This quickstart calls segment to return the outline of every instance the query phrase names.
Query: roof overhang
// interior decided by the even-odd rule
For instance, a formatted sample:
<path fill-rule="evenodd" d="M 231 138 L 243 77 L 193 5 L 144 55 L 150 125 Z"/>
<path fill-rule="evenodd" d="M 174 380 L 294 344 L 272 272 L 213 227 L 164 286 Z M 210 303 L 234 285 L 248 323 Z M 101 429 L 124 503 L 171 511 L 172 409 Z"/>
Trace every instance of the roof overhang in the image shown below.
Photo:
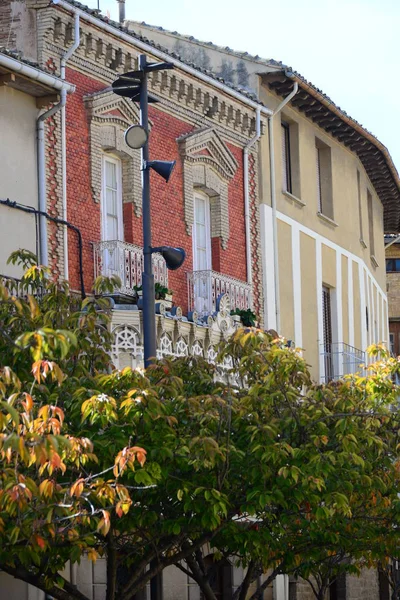
<path fill-rule="evenodd" d="M 39 107 L 46 104 L 46 98 L 50 101 L 56 101 L 57 94 L 63 89 L 68 93 L 73 93 L 76 87 L 60 79 L 51 74 L 44 71 L 36 66 L 19 59 L 10 52 L 0 51 L 0 86 L 4 85 L 11 88 L 16 89 L 37 98 L 37 102 Z"/>
<path fill-rule="evenodd" d="M 299 91 L 291 101 L 291 105 L 303 113 L 320 127 L 357 154 L 384 207 L 384 228 L 386 233 L 400 232 L 400 181 L 398 172 L 386 147 L 369 132 L 333 103 L 332 100 L 302 78 L 299 74 L 286 70 L 282 70 L 278 72 L 261 74 L 262 81 L 279 96 L 285 97 L 293 90 L 294 82 L 298 83 Z"/>

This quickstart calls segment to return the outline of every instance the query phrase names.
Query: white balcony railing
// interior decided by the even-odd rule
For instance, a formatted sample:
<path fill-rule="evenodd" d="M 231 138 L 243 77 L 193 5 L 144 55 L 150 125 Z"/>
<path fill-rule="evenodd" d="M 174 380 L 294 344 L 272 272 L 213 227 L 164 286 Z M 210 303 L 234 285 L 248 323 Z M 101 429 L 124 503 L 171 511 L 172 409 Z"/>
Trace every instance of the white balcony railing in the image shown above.
<path fill-rule="evenodd" d="M 321 379 L 326 382 L 333 380 L 339 379 L 348 374 L 354 374 L 362 371 L 361 365 L 365 364 L 365 352 L 342 342 L 338 343 L 326 344 L 321 344 L 321 367 L 323 371 Z"/>
<path fill-rule="evenodd" d="M 121 280 L 120 293 L 128 295 L 135 295 L 134 287 L 142 285 L 143 257 L 143 249 L 136 245 L 121 241 L 104 241 L 93 244 L 94 252 L 94 273 L 95 277 L 101 275 L 110 277 L 116 274 Z M 168 274 L 166 264 L 164 259 L 160 254 L 154 253 L 152 257 L 154 278 L 156 282 L 168 287 Z"/>
<path fill-rule="evenodd" d="M 188 273 L 188 299 L 189 311 L 197 311 L 201 317 L 216 312 L 217 308 L 217 299 L 222 294 L 226 294 L 230 300 L 230 307 L 233 311 L 237 308 L 245 310 L 252 307 L 252 290 L 251 285 L 247 283 L 211 270 L 206 270 L 202 271 L 194 271 Z"/>

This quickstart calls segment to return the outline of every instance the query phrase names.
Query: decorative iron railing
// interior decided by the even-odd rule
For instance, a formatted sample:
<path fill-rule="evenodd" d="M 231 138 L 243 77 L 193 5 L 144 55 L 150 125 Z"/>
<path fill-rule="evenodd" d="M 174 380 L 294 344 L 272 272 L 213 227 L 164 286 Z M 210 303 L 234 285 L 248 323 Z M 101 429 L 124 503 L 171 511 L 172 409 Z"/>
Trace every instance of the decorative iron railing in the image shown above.
<path fill-rule="evenodd" d="M 321 350 L 320 352 L 321 360 L 320 364 L 321 368 L 321 379 L 326 382 L 333 380 L 339 379 L 348 374 L 353 374 L 362 371 L 362 365 L 365 364 L 365 352 L 361 350 L 342 342 L 328 344 L 321 344 Z"/>
<path fill-rule="evenodd" d="M 251 308 L 252 304 L 252 290 L 251 285 L 247 283 L 211 270 L 205 270 L 203 271 L 194 271 L 188 273 L 188 299 L 189 311 L 196 311 L 202 316 L 212 314 L 217 311 L 217 299 L 222 294 L 226 294 L 230 300 L 230 307 L 233 311 L 237 308 L 245 310 Z"/>
<path fill-rule="evenodd" d="M 110 277 L 117 275 L 121 280 L 120 293 L 128 295 L 135 295 L 134 287 L 142 285 L 143 259 L 143 249 L 133 244 L 116 240 L 118 241 L 108 241 L 98 242 L 93 244 L 94 252 L 94 273 L 95 277 L 102 275 Z M 155 253 L 152 256 L 153 270 L 155 281 L 168 287 L 168 273 L 165 261 L 161 254 Z"/>
<path fill-rule="evenodd" d="M 13 277 L 0 274 L 0 283 L 7 288 L 8 292 L 12 295 L 18 298 L 26 298 L 28 294 L 38 296 L 43 296 L 43 288 L 40 286 L 31 287 L 33 286 L 25 280 Z"/>

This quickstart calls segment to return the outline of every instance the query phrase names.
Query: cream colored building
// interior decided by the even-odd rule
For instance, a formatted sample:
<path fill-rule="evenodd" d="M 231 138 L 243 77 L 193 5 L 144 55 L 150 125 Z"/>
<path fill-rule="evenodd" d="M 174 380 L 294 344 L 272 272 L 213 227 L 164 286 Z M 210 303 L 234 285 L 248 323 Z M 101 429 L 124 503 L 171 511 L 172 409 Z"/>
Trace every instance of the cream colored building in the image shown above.
<path fill-rule="evenodd" d="M 265 308 L 265 322 L 304 350 L 304 354 L 316 379 L 330 379 L 355 370 L 363 359 L 363 353 L 370 344 L 389 340 L 384 241 L 384 231 L 398 230 L 400 200 L 398 175 L 385 148 L 368 132 L 333 105 L 331 101 L 296 74 L 284 70 L 279 74 L 266 74 L 261 77 L 260 100 L 275 112 L 282 99 L 293 93 L 292 99 L 271 118 L 270 135 L 261 137 L 261 154 L 263 166 L 270 161 L 270 149 L 274 148 L 272 170 L 262 168 L 262 202 L 260 206 L 263 237 Z"/>
<path fill-rule="evenodd" d="M 6 263 L 10 253 L 20 248 L 39 254 L 39 234 L 40 220 L 33 212 L 39 209 L 38 172 L 40 168 L 38 161 L 37 141 L 38 121 L 39 117 L 48 106 L 59 101 L 61 90 L 70 91 L 75 89 L 29 61 L 21 60 L 16 52 L 0 49 L 0 130 L 1 134 L 0 155 L 0 237 L 1 241 L 0 264 L 0 275 L 18 279 L 23 272 L 17 267 Z M 17 205 L 33 211 L 30 213 L 17 209 Z M 18 280 L 13 284 L 18 287 Z M 9 206 L 4 202 L 11 201 Z"/>

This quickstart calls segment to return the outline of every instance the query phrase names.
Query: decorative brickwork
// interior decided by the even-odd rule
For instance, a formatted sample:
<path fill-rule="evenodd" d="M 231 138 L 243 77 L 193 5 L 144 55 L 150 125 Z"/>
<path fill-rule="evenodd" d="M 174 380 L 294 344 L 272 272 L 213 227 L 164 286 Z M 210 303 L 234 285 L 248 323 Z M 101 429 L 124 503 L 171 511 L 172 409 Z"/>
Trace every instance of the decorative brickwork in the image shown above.
<path fill-rule="evenodd" d="M 203 128 L 183 136 L 178 141 L 183 162 L 185 218 L 187 234 L 191 235 L 192 227 L 194 220 L 194 206 L 193 193 L 196 188 L 203 190 L 210 197 L 211 215 L 211 238 L 221 237 L 222 248 L 226 250 L 229 234 L 228 183 L 234 175 L 237 168 L 236 160 L 216 132 L 208 128 Z"/>
<path fill-rule="evenodd" d="M 129 126 L 139 121 L 139 113 L 137 105 L 122 98 L 107 89 L 85 97 L 85 103 L 87 108 L 90 127 L 91 181 L 94 202 L 100 202 L 102 181 L 102 169 L 101 152 L 109 152 L 118 156 L 122 160 L 123 202 L 133 202 L 136 216 L 141 215 L 141 165 L 140 150 L 134 150 L 128 147 L 124 139 L 124 133 Z"/>
<path fill-rule="evenodd" d="M 254 312 L 262 319 L 263 313 L 263 293 L 261 263 L 262 265 L 261 248 L 260 219 L 258 196 L 258 176 L 257 159 L 256 155 L 252 153 L 249 157 L 249 183 L 250 217 L 251 250 L 252 262 L 253 299 Z"/>

